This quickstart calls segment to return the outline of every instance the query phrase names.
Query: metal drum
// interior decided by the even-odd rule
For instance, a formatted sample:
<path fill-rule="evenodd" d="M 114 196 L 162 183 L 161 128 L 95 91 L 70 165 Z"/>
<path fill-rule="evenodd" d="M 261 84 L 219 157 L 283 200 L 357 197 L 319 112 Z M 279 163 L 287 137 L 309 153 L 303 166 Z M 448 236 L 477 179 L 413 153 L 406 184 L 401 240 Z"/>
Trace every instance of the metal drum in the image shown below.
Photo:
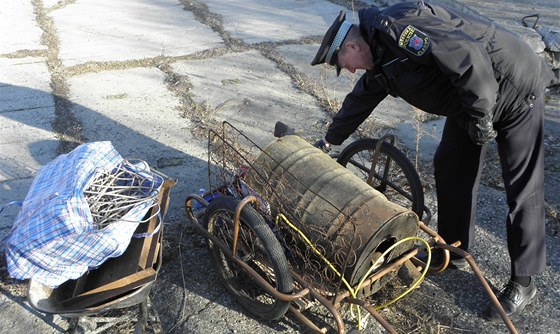
<path fill-rule="evenodd" d="M 318 261 L 309 247 L 320 251 L 327 260 L 336 267 L 353 286 L 357 284 L 383 252 L 403 238 L 416 235 L 418 228 L 418 218 L 415 213 L 387 200 L 385 196 L 368 185 L 350 171 L 340 165 L 330 157 L 301 138 L 293 135 L 280 138 L 268 145 L 256 159 L 245 177 L 245 182 L 258 194 L 270 204 L 270 212 L 274 220 L 279 214 L 285 215 L 292 224 L 307 237 L 313 246 L 299 242 L 298 247 L 306 248 L 297 252 L 305 257 L 302 261 Z M 377 263 L 387 263 L 402 254 L 411 244 L 397 246 L 383 259 Z M 387 275 L 370 287 L 369 293 L 373 293 L 385 284 L 393 275 Z M 323 265 L 315 274 L 325 273 L 333 270 L 325 267 L 327 262 L 322 259 Z M 325 282 L 325 277 L 337 280 L 336 275 L 325 274 L 321 281 Z"/>

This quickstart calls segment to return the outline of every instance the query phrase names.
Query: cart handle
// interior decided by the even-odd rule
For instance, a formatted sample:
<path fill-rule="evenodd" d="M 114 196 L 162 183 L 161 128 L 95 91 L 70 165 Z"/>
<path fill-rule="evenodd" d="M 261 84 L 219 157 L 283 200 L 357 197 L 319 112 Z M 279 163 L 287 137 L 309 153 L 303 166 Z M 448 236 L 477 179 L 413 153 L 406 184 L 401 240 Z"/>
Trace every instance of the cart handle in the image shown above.
<path fill-rule="evenodd" d="M 195 194 L 191 194 L 186 197 L 185 204 L 185 206 L 186 212 L 191 220 L 195 222 L 199 222 L 193 213 L 191 205 L 191 201 L 194 199 L 205 207 L 209 206 L 209 202 L 205 200 L 202 196 Z"/>
<path fill-rule="evenodd" d="M 242 209 L 249 203 L 252 202 L 256 203 L 257 207 L 260 204 L 255 196 L 248 196 L 244 198 L 238 203 L 238 204 L 236 208 L 234 219 L 233 242 L 232 251 L 233 257 L 237 257 L 237 245 L 240 223 L 240 217 Z"/>

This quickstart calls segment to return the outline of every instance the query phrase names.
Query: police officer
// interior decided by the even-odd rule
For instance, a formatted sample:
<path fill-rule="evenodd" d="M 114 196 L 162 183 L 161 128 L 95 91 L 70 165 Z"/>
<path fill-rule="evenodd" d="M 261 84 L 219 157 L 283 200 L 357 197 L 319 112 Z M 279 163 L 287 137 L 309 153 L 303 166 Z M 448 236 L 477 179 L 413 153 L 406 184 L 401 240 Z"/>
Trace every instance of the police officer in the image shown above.
<path fill-rule="evenodd" d="M 371 113 L 376 106 L 388 95 L 399 97 L 416 107 L 427 112 L 447 117 L 440 143 L 434 157 L 435 176 L 438 204 L 438 233 L 448 242 L 461 241 L 461 249 L 468 250 L 474 239 L 474 229 L 476 198 L 487 144 L 493 140 L 497 142 L 509 210 L 507 217 L 507 242 L 511 263 L 511 278 L 497 296 L 509 317 L 519 315 L 537 293 L 534 276 L 545 270 L 544 172 L 543 124 L 544 114 L 543 89 L 552 81 L 552 71 L 519 37 L 483 18 L 470 16 L 448 8 L 421 1 L 413 3 L 399 3 L 382 11 L 374 7 L 359 11 L 359 26 L 347 22 L 343 11 L 326 33 L 312 65 L 326 63 L 335 66 L 338 75 L 343 67 L 353 73 L 357 70 L 366 70 L 350 93 L 346 97 L 339 112 L 334 116 L 324 139 L 317 142 L 316 146 L 325 149 L 333 145 L 340 145 Z M 501 320 L 497 311 L 490 304 L 482 315 L 489 320 Z M 452 267 L 459 268 L 468 265 L 463 258 L 452 257 Z M 442 253 L 436 255 L 434 261 L 441 261 Z"/>

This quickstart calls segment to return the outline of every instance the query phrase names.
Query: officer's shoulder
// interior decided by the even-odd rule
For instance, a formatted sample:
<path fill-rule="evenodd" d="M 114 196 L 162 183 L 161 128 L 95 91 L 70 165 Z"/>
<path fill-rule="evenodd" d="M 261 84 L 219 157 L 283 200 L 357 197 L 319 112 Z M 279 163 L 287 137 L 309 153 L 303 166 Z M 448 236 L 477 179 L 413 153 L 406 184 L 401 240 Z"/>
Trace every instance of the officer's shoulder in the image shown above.
<path fill-rule="evenodd" d="M 420 10 L 425 9 L 425 6 L 418 2 L 400 2 L 385 9 L 380 12 L 385 15 L 396 19 L 410 15 L 416 13 Z"/>
<path fill-rule="evenodd" d="M 421 9 L 417 3 L 405 2 L 398 3 L 383 10 L 379 10 L 377 7 L 373 7 L 365 9 L 360 12 L 360 22 L 368 22 L 372 29 L 374 29 L 393 35 L 395 31 L 401 31 L 405 29 L 408 24 L 404 24 L 398 21 L 409 16 L 413 16 Z"/>

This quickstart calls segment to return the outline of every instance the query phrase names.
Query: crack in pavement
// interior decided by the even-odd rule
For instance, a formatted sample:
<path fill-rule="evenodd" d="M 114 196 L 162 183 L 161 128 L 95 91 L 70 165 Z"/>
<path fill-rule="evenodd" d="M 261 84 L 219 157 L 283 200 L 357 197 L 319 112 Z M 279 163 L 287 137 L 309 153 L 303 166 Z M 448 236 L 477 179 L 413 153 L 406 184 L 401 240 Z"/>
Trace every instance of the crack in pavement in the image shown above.
<path fill-rule="evenodd" d="M 43 32 L 41 39 L 41 43 L 47 47 L 47 66 L 48 70 L 51 75 L 51 82 L 50 84 L 55 104 L 55 118 L 52 124 L 53 129 L 59 141 L 59 145 L 57 149 L 57 154 L 61 154 L 69 152 L 83 142 L 82 129 L 82 125 L 72 111 L 72 104 L 68 99 L 69 88 L 66 79 L 65 69 L 59 58 L 59 40 L 54 27 L 53 20 L 47 14 L 42 0 L 33 0 L 32 4 L 38 25 Z"/>

